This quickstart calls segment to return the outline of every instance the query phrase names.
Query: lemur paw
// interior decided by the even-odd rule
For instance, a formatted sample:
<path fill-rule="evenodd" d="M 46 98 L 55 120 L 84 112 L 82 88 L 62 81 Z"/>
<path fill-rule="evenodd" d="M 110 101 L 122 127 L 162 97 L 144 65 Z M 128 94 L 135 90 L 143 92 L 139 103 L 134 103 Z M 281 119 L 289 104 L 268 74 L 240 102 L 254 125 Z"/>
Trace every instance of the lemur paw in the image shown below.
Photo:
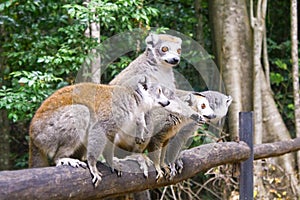
<path fill-rule="evenodd" d="M 142 154 L 141 153 L 141 157 L 139 157 L 138 156 L 137 161 L 140 166 L 141 171 L 142 170 L 145 177 L 146 178 L 148 178 L 148 167 L 152 165 L 153 164 L 152 160 L 147 157 L 146 155 Z"/>
<path fill-rule="evenodd" d="M 170 172 L 168 177 L 170 181 L 171 180 L 175 177 L 175 176 L 177 173 L 176 167 L 175 163 L 170 163 L 169 166 Z"/>
<path fill-rule="evenodd" d="M 102 179 L 101 176 L 103 175 L 99 172 L 97 173 L 92 173 L 92 182 L 95 188 L 99 185 Z"/>
<path fill-rule="evenodd" d="M 153 163 L 151 159 L 147 156 L 143 154 L 139 153 L 135 153 L 137 154 L 134 154 L 127 156 L 123 159 L 117 159 L 119 160 L 123 160 L 123 161 L 127 160 L 127 161 L 131 160 L 132 161 L 137 162 L 140 168 L 143 172 L 145 178 L 148 178 L 148 171 L 149 173 L 148 167 L 150 167 Z"/>
<path fill-rule="evenodd" d="M 159 182 L 164 176 L 164 172 L 159 168 L 160 169 L 156 169 L 157 174 L 156 178 L 156 182 Z"/>
<path fill-rule="evenodd" d="M 190 117 L 191 119 L 195 121 L 199 124 L 204 124 L 206 121 L 204 117 L 202 115 L 198 114 L 192 114 Z"/>
<path fill-rule="evenodd" d="M 118 157 L 113 157 L 113 163 L 111 167 L 112 174 L 114 172 L 116 172 L 117 176 L 120 177 L 122 176 L 121 166 L 120 161 L 121 159 L 116 158 Z"/>
<path fill-rule="evenodd" d="M 181 174 L 183 167 L 183 162 L 181 158 L 178 158 L 175 162 L 177 170 L 178 173 Z"/>
<path fill-rule="evenodd" d="M 143 138 L 135 137 L 135 140 L 136 144 L 141 144 L 145 142 L 145 139 L 142 137 Z"/>
<path fill-rule="evenodd" d="M 67 158 L 60 158 L 62 159 L 58 159 L 56 162 L 56 166 L 71 166 L 75 168 L 77 168 L 81 167 L 85 169 L 87 168 L 87 164 L 86 163 L 81 161 L 77 159 Z"/>
<path fill-rule="evenodd" d="M 92 182 L 95 188 L 98 186 L 102 179 L 101 176 L 102 176 L 101 172 L 99 172 L 97 168 L 95 167 L 97 166 L 89 166 L 91 175 L 92 175 Z"/>

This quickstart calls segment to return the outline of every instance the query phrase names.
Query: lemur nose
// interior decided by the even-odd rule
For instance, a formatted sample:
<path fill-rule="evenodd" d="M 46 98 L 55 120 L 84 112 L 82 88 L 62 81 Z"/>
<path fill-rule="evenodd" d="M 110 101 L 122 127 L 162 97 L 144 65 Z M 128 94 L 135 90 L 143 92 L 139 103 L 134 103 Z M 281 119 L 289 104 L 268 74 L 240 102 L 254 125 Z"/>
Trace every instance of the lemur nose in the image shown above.
<path fill-rule="evenodd" d="M 159 104 L 163 107 L 165 107 L 169 105 L 170 103 L 170 101 L 166 101 L 168 102 L 159 102 Z"/>
<path fill-rule="evenodd" d="M 180 59 L 176 57 L 173 58 L 169 60 L 164 60 L 168 63 L 174 65 L 179 63 Z"/>
<path fill-rule="evenodd" d="M 172 61 L 175 65 L 177 63 L 181 60 L 178 58 L 173 58 Z"/>
<path fill-rule="evenodd" d="M 204 115 L 204 117 L 208 119 L 212 119 L 216 118 L 216 115 L 214 114 L 210 114 L 212 115 Z"/>

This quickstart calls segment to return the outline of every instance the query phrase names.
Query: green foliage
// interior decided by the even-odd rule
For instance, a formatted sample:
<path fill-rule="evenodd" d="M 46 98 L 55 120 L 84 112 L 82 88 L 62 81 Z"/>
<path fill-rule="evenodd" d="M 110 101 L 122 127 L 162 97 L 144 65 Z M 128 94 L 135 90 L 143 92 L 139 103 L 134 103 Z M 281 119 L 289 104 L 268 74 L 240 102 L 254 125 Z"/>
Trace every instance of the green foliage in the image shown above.
<path fill-rule="evenodd" d="M 55 54 L 58 47 L 62 44 L 63 38 L 58 32 L 58 27 L 65 26 L 68 24 L 68 17 L 60 8 L 59 3 L 38 1 L 26 1 L 12 4 L 4 10 L 3 15 L 13 20 L 16 23 L 10 23 L 7 21 L 1 21 L 5 30 L 3 39 L 5 40 L 2 46 L 3 50 L 3 56 L 7 58 L 6 64 L 9 65 L 11 72 L 20 69 L 31 70 L 32 68 L 43 67 L 47 70 L 48 66 L 36 65 L 36 61 L 40 56 L 51 55 Z"/>
<path fill-rule="evenodd" d="M 12 78 L 12 87 L 8 89 L 5 85 L 0 88 L 0 109 L 5 109 L 9 111 L 8 117 L 15 122 L 19 120 L 27 120 L 32 118 L 33 114 L 42 101 L 50 94 L 54 91 L 54 83 L 60 82 L 60 87 L 64 84 L 61 78 L 54 77 L 53 74 L 49 74 L 36 71 L 31 72 L 25 71 L 17 71 L 10 74 Z"/>
<path fill-rule="evenodd" d="M 26 153 L 22 155 L 21 156 L 17 154 L 13 155 L 12 156 L 15 161 L 15 163 L 16 163 L 14 167 L 17 169 L 21 169 L 28 168 L 28 157 L 29 157 L 28 153 Z"/>
<path fill-rule="evenodd" d="M 158 15 L 158 10 L 150 6 L 144 6 L 142 0 L 137 0 L 99 1 L 93 0 L 87 5 L 78 0 L 73 1 L 69 0 L 64 1 L 26 0 L 17 1 L 13 0 L 7 0 L 0 3 L 0 109 L 7 109 L 8 117 L 13 121 L 12 125 L 21 124 L 27 126 L 34 113 L 43 100 L 60 87 L 74 82 L 77 72 L 81 67 L 91 50 L 98 45 L 96 38 L 85 37 L 85 32 L 91 22 L 100 22 L 101 34 L 101 41 L 119 32 L 138 27 L 142 28 L 150 25 L 151 17 Z M 112 64 L 111 73 L 106 73 L 106 79 L 108 80 L 126 66 L 132 59 L 127 54 L 123 57 Z M 25 166 L 23 162 L 26 156 L 12 156 L 15 163 L 17 163 L 17 167 Z M 19 135 L 28 135 L 28 126 L 26 130 L 17 128 Z M 12 145 L 25 138 L 23 136 L 11 141 Z M 21 149 L 15 148 L 13 152 L 25 152 L 23 148 Z M 18 133 L 12 132 L 11 137 Z"/>
<path fill-rule="evenodd" d="M 270 70 L 270 79 L 272 90 L 274 93 L 274 97 L 280 112 L 293 137 L 295 132 L 294 129 L 294 124 L 295 120 L 294 115 L 293 92 L 292 83 L 292 67 L 290 58 L 291 44 L 290 40 L 287 40 L 279 44 L 273 40 L 269 38 L 268 41 L 268 48 L 270 60 L 271 69 Z"/>
<path fill-rule="evenodd" d="M 112 77 L 116 75 L 125 68 L 129 65 L 132 60 L 133 59 L 128 56 L 122 56 L 118 59 L 119 60 L 115 62 L 108 66 L 110 67 L 107 69 L 108 73 Z"/>
<path fill-rule="evenodd" d="M 159 10 L 150 6 L 144 6 L 143 1 L 141 0 L 119 0 L 112 2 L 107 0 L 101 1 L 91 0 L 88 5 L 68 4 L 63 7 L 68 8 L 68 12 L 72 18 L 79 20 L 83 24 L 95 22 L 100 24 L 102 30 L 107 30 L 108 32 L 102 35 L 102 39 L 107 37 L 126 30 L 131 30 L 134 28 L 139 27 L 141 28 L 150 25 L 151 18 L 158 15 Z"/>
<path fill-rule="evenodd" d="M 101 41 L 109 37 L 124 31 L 131 30 L 134 28 L 141 28 L 148 27 L 152 18 L 158 16 L 159 10 L 150 6 L 145 6 L 144 1 L 140 0 L 120 0 L 112 2 L 107 0 L 101 1 L 92 0 L 87 4 L 80 5 L 75 3 L 63 5 L 65 9 L 66 8 L 71 18 L 75 20 L 80 24 L 88 25 L 90 23 L 100 23 L 101 37 Z M 102 82 L 106 83 L 114 77 L 118 73 L 128 65 L 137 55 L 133 53 L 128 54 L 123 56 L 112 63 L 104 73 L 102 77 Z"/>
<path fill-rule="evenodd" d="M 291 55 L 290 26 L 286 24 L 290 24 L 290 17 L 288 16 L 290 12 L 290 2 L 286 1 L 269 1 L 268 6 L 269 12 L 267 13 L 266 24 L 268 30 L 267 35 L 268 49 L 270 65 L 270 79 L 272 90 L 274 94 L 275 99 L 280 112 L 286 125 L 293 137 L 295 136 L 294 121 L 295 123 L 294 114 L 292 80 L 291 72 L 292 70 L 291 59 Z"/>
<path fill-rule="evenodd" d="M 156 19 L 153 24 L 153 26 L 158 27 L 162 26 L 162 25 L 173 30 L 176 30 L 181 32 L 190 36 L 193 36 L 193 31 L 197 20 L 195 14 L 194 5 L 194 1 L 190 0 L 186 1 L 175 0 L 169 1 L 168 2 L 159 0 L 160 1 L 155 1 L 153 5 L 157 8 L 161 10 L 161 11 Z"/>

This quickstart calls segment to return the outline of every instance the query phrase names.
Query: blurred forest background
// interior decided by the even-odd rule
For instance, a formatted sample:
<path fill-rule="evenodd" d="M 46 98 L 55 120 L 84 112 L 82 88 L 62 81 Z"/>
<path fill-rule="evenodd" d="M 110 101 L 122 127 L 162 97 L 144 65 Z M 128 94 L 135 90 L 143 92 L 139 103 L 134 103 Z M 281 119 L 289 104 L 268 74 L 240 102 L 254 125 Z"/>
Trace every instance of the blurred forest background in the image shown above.
<path fill-rule="evenodd" d="M 172 0 L 168 1 L 129 0 L 101 1 L 91 0 L 87 1 L 17 0 L 2 0 L 0 4 L 0 141 L 0 170 L 27 168 L 28 150 L 28 129 L 31 118 L 43 100 L 56 90 L 64 86 L 74 83 L 78 71 L 89 53 L 102 41 L 116 34 L 136 28 L 161 27 L 175 30 L 191 37 L 202 45 L 215 61 L 223 77 L 227 90 L 227 94 L 232 96 L 234 100 L 227 121 L 228 127 L 222 135 L 230 140 L 237 136 L 238 128 L 236 124 L 238 111 L 249 111 L 253 110 L 260 115 L 261 131 L 256 132 L 255 143 L 270 142 L 297 137 L 293 88 L 291 52 L 292 45 L 290 31 L 291 27 L 290 6 L 290 1 L 269 1 L 264 13 L 262 8 L 262 29 L 256 29 L 252 22 L 255 17 L 259 20 L 259 1 L 254 1 L 254 7 L 247 1 Z M 236 180 L 232 175 L 230 166 L 222 166 L 171 188 L 152 191 L 153 198 L 159 198 L 163 193 L 166 198 L 172 199 L 172 191 L 180 191 L 180 195 L 192 198 L 201 194 L 208 198 L 227 198 L 237 191 L 238 186 Z M 298 167 L 296 156 L 292 154 L 293 159 L 289 160 L 290 166 L 281 166 L 280 162 L 267 160 L 261 161 L 262 184 L 268 194 L 257 194 L 276 198 L 295 197 L 297 193 Z M 104 73 L 101 81 L 106 83 L 129 64 L 140 52 L 134 52 L 125 55 L 116 60 Z M 255 34 L 257 30 L 261 30 L 261 39 L 259 43 L 263 46 L 260 50 L 259 64 L 265 77 L 258 79 L 252 75 L 257 63 L 253 57 L 256 55 L 254 45 L 256 41 Z M 208 141 L 212 142 L 211 135 L 202 135 L 195 139 L 194 146 Z M 180 72 L 191 80 L 199 80 L 198 74 L 191 73 L 187 67 Z M 288 133 L 283 136 L 273 131 L 277 128 L 269 125 L 281 120 L 280 126 L 285 128 L 277 131 Z M 274 108 L 269 111 L 264 110 L 270 103 L 270 95 L 279 115 L 274 114 Z M 276 118 L 266 118 L 271 112 Z M 256 96 L 261 103 L 256 107 Z M 264 91 L 269 91 L 269 96 L 265 97 Z M 251 10 L 255 10 L 255 16 L 251 16 Z M 194 85 L 196 90 L 204 89 Z M 97 35 L 92 35 L 95 27 Z M 238 58 L 238 64 L 232 57 Z M 290 180 L 291 176 L 295 177 L 294 181 Z M 255 91 L 259 87 L 259 92 Z"/>

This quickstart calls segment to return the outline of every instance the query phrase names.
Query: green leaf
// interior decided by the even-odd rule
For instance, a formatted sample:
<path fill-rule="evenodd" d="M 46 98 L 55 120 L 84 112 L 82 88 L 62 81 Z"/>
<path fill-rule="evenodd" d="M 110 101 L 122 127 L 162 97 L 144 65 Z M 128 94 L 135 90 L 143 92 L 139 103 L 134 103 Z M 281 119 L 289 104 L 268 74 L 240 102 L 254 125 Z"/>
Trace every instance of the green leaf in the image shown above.
<path fill-rule="evenodd" d="M 37 62 L 40 63 L 44 62 L 46 60 L 43 58 L 38 58 Z"/>
<path fill-rule="evenodd" d="M 280 69 L 287 70 L 288 68 L 287 69 L 287 64 L 285 63 L 281 60 L 277 59 L 275 62 L 275 63 Z"/>
<path fill-rule="evenodd" d="M 33 84 L 34 86 L 35 81 L 33 80 L 29 80 L 28 82 L 28 86 L 31 87 Z"/>
<path fill-rule="evenodd" d="M 17 82 L 22 83 L 28 83 L 29 80 L 27 79 L 29 78 L 23 77 Z"/>
<path fill-rule="evenodd" d="M 277 73 L 271 72 L 270 75 L 270 79 L 271 83 L 277 85 L 277 86 L 283 82 L 284 81 L 284 77 L 279 73 Z"/>

